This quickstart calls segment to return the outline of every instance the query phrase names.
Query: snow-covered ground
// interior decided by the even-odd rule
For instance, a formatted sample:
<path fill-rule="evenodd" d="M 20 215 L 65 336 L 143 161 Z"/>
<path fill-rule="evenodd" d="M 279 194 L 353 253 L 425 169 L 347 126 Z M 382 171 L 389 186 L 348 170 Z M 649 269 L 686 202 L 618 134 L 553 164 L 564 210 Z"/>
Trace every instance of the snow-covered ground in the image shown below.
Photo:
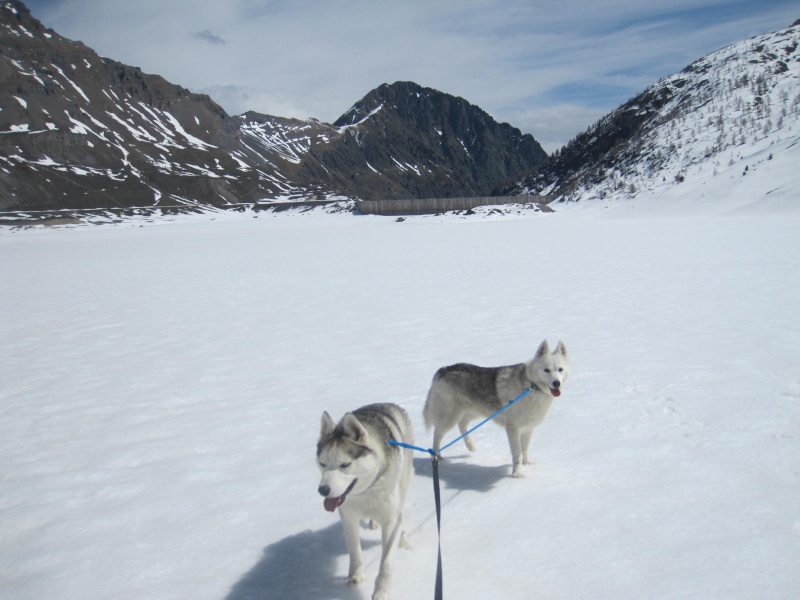
<path fill-rule="evenodd" d="M 338 517 L 323 510 L 314 458 L 321 411 L 338 418 L 347 410 L 376 401 L 395 401 L 410 411 L 420 445 L 430 445 L 420 414 L 430 379 L 437 367 L 459 361 L 495 366 L 529 359 L 542 339 L 565 340 L 573 359 L 572 378 L 535 436 L 528 479 L 511 479 L 506 435 L 492 423 L 476 433 L 475 455 L 456 445 L 442 465 L 444 586 L 446 597 L 595 600 L 791 599 L 800 597 L 800 215 L 787 189 L 779 202 L 737 200 L 707 195 L 689 179 L 669 196 L 567 206 L 555 214 L 395 219 L 339 215 L 253 216 L 92 227 L 0 231 L 0 598 L 11 600 L 289 600 L 358 599 L 370 596 L 380 550 L 377 533 L 364 530 L 369 582 L 355 589 L 342 583 L 348 561 Z M 432 598 L 437 544 L 429 459 L 420 454 L 406 516 L 413 548 L 398 555 L 394 598 Z"/>

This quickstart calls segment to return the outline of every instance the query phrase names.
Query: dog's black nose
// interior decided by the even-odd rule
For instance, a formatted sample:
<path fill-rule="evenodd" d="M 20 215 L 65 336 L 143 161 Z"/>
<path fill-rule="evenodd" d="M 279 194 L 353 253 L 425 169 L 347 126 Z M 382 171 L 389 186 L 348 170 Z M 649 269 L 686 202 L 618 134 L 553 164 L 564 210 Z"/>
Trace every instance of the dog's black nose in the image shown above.
<path fill-rule="evenodd" d="M 556 389 L 560 388 L 561 382 L 556 380 L 554 382 L 553 380 L 552 386 L 555 390 Z"/>
<path fill-rule="evenodd" d="M 327 497 L 330 493 L 330 487 L 326 485 L 323 485 L 318 488 L 318 493 L 324 497 Z"/>

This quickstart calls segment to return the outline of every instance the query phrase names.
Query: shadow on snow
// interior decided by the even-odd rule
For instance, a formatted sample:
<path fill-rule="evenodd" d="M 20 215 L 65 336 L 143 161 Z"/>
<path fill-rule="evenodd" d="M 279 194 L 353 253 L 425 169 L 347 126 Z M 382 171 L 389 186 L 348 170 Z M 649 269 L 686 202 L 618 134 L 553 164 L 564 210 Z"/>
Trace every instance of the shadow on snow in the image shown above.
<path fill-rule="evenodd" d="M 338 557 L 347 555 L 341 523 L 337 520 L 335 524 L 317 531 L 308 530 L 285 538 L 266 547 L 262 558 L 233 588 L 225 600 L 296 600 L 300 598 L 307 600 L 364 600 L 372 591 L 371 581 L 355 586 L 345 584 L 344 575 L 336 575 Z M 366 549 L 376 543 L 362 539 L 362 548 Z"/>
<path fill-rule="evenodd" d="M 473 491 L 485 493 L 493 489 L 497 483 L 509 477 L 509 466 L 505 465 L 491 467 L 459 462 L 454 462 L 452 457 L 439 462 L 439 479 L 444 489 L 454 489 L 460 491 Z M 432 478 L 432 462 L 430 458 L 414 458 L 414 469 L 417 476 Z"/>

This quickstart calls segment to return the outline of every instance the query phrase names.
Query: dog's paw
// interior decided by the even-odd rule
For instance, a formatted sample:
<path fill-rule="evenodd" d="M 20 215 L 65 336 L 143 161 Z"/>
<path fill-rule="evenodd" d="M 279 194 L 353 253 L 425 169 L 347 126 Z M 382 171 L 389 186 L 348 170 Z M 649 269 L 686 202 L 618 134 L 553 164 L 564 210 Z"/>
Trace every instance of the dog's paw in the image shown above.
<path fill-rule="evenodd" d="M 408 538 L 405 532 L 403 532 L 400 538 L 399 545 L 399 547 L 403 549 L 408 550 L 412 549 L 412 546 L 408 539 Z"/>
<path fill-rule="evenodd" d="M 389 596 L 388 592 L 382 590 L 380 591 L 376 590 L 372 596 L 372 600 L 390 600 L 390 596 Z"/>
<path fill-rule="evenodd" d="M 476 448 L 476 447 L 474 443 L 470 437 L 466 437 L 464 440 L 465 444 L 467 448 L 470 452 L 475 452 Z"/>
<path fill-rule="evenodd" d="M 513 478 L 522 479 L 526 477 L 525 473 L 523 472 L 519 469 L 515 469 L 514 471 L 513 469 L 512 476 Z"/>
<path fill-rule="evenodd" d="M 367 526 L 368 529 L 373 530 L 379 529 L 379 525 L 372 519 L 370 519 Z"/>
<path fill-rule="evenodd" d="M 359 584 L 365 581 L 366 577 L 365 573 L 363 568 L 359 568 L 353 573 L 348 576 L 345 582 L 349 584 L 355 585 Z"/>
<path fill-rule="evenodd" d="M 522 462 L 523 465 L 531 465 L 535 464 L 534 461 L 530 460 L 529 458 L 525 457 Z"/>

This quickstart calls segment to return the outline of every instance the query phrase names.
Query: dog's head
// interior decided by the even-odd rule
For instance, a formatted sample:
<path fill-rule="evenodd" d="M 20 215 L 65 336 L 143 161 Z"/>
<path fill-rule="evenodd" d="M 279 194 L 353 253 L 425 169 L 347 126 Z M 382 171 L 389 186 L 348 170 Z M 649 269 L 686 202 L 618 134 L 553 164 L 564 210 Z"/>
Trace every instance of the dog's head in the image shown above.
<path fill-rule="evenodd" d="M 368 432 L 352 413 L 346 413 L 339 423 L 335 424 L 327 412 L 322 413 L 320 437 L 317 446 L 317 464 L 321 472 L 321 478 L 318 491 L 325 499 L 324 504 L 325 509 L 332 512 L 345 502 L 349 494 L 356 494 L 367 488 L 374 480 L 378 472 L 378 457 L 370 445 L 371 440 Z"/>
<path fill-rule="evenodd" d="M 538 349 L 535 356 L 526 366 L 528 379 L 543 389 L 547 388 L 553 396 L 560 396 L 562 386 L 569 375 L 570 367 L 569 357 L 565 344 L 560 340 L 554 351 L 550 351 L 547 340 L 543 340 Z"/>

